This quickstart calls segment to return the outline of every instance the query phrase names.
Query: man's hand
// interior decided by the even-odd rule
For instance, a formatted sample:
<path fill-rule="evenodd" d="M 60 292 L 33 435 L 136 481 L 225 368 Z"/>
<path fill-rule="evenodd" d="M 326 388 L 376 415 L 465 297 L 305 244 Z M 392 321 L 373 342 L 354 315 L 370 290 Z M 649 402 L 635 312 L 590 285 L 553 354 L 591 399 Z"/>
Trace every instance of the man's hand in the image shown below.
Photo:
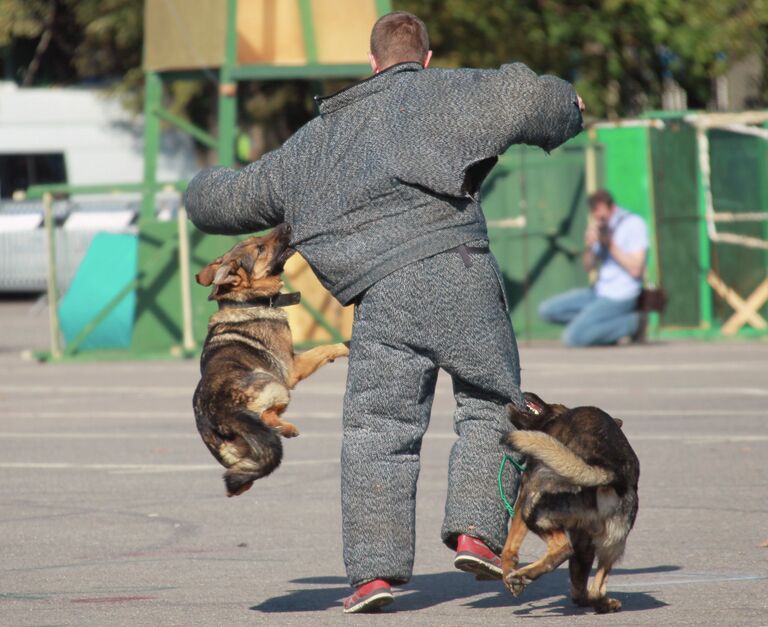
<path fill-rule="evenodd" d="M 610 249 L 612 241 L 612 229 L 606 224 L 600 224 L 598 228 L 598 239 L 600 243 L 606 250 Z"/>
<path fill-rule="evenodd" d="M 584 102 L 581 97 L 577 95 L 577 104 L 579 109 L 582 113 L 585 111 L 585 107 Z"/>
<path fill-rule="evenodd" d="M 590 219 L 588 222 L 584 238 L 584 242 L 586 250 L 591 250 L 594 246 L 599 240 L 599 230 L 598 225 L 595 221 Z"/>
<path fill-rule="evenodd" d="M 582 263 L 586 272 L 590 272 L 595 266 L 596 260 L 596 256 L 593 249 L 599 240 L 599 236 L 598 223 L 594 220 L 590 218 L 588 221 L 585 233 L 584 240 L 585 247 L 582 258 Z"/>

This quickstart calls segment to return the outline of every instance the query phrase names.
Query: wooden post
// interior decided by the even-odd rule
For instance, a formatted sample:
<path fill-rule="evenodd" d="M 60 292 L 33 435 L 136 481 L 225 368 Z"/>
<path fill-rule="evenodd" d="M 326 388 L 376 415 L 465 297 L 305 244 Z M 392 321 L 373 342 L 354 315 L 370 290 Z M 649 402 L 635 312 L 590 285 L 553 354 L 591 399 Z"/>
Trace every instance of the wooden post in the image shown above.
<path fill-rule="evenodd" d="M 585 171 L 586 191 L 589 196 L 596 191 L 598 187 L 596 144 L 597 136 L 595 129 L 589 129 L 587 136 L 588 140 L 585 149 Z"/>
<path fill-rule="evenodd" d="M 182 205 L 178 211 L 178 229 L 179 277 L 181 289 L 182 321 L 183 334 L 182 345 L 185 352 L 192 352 L 196 347 L 193 329 L 193 318 L 190 283 L 189 241 L 187 223 L 187 211 Z"/>
<path fill-rule="evenodd" d="M 713 296 L 711 286 L 707 279 L 711 266 L 711 236 L 716 233 L 712 219 L 714 208 L 711 187 L 711 167 L 709 149 L 709 141 L 706 128 L 699 126 L 696 130 L 696 146 L 698 154 L 697 167 L 698 206 L 699 224 L 698 250 L 699 258 L 699 301 L 700 323 L 703 328 L 712 329 L 714 320 L 713 305 Z"/>
<path fill-rule="evenodd" d="M 160 148 L 161 135 L 160 120 L 156 112 L 162 105 L 163 84 L 159 73 L 153 72 L 145 72 L 144 122 L 144 168 L 142 198 L 140 213 L 140 221 L 155 220 L 155 199 L 157 180 L 157 165 Z"/>
<path fill-rule="evenodd" d="M 53 198 L 50 192 L 43 193 L 44 219 L 46 232 L 48 253 L 47 258 L 48 269 L 47 276 L 47 296 L 49 308 L 49 324 L 51 355 L 55 360 L 61 358 L 62 354 L 60 340 L 60 329 L 58 313 L 58 296 L 55 245 L 55 228 L 53 212 Z"/>
<path fill-rule="evenodd" d="M 237 119 L 237 84 L 231 75 L 236 64 L 237 48 L 237 30 L 236 26 L 237 6 L 237 0 L 226 0 L 227 12 L 225 50 L 225 60 L 219 71 L 218 110 L 218 164 L 227 167 L 232 167 L 235 163 L 235 143 Z"/>

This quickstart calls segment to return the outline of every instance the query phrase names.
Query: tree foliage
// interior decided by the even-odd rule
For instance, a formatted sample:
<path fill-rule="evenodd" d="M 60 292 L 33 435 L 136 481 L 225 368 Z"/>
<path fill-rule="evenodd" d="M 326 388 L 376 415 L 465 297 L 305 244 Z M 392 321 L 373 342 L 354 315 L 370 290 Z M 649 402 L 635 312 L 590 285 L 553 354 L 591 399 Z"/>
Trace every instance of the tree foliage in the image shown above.
<path fill-rule="evenodd" d="M 493 67 L 512 60 L 521 60 L 538 72 L 554 73 L 573 82 L 587 103 L 588 113 L 596 117 L 631 115 L 659 106 L 664 78 L 675 78 L 688 93 L 691 107 L 706 107 L 709 102 L 713 79 L 745 55 L 758 54 L 768 68 L 768 0 L 393 0 L 393 8 L 412 11 L 424 19 L 429 28 L 437 66 Z M 113 84 L 128 96 L 135 109 L 140 110 L 143 12 L 144 0 L 0 0 L 0 55 L 6 77 L 25 85 L 96 82 Z M 240 85 L 240 114 L 244 127 L 261 127 L 265 149 L 277 144 L 313 115 L 311 94 L 334 90 L 339 84 L 314 85 L 292 81 Z M 199 80 L 176 81 L 168 90 L 168 106 L 176 113 L 208 128 L 215 128 L 215 82 L 210 75 Z M 763 99 L 754 106 L 768 105 L 768 83 L 764 86 Z"/>
<path fill-rule="evenodd" d="M 597 116 L 633 115 L 644 109 L 659 107 L 664 77 L 674 78 L 687 90 L 691 107 L 706 107 L 709 103 L 712 79 L 725 71 L 730 64 L 749 54 L 760 54 L 765 66 L 768 61 L 768 0 L 581 0 L 395 0 L 395 7 L 422 15 L 430 32 L 436 63 L 451 66 L 489 67 L 513 60 L 523 61 L 537 71 L 555 74 L 573 81 L 587 103 L 589 113 Z"/>
<path fill-rule="evenodd" d="M 86 80 L 135 81 L 140 71 L 143 35 L 143 0 L 0 0 L 0 48 L 5 62 L 6 72 L 22 84 L 49 83 L 68 84 Z"/>

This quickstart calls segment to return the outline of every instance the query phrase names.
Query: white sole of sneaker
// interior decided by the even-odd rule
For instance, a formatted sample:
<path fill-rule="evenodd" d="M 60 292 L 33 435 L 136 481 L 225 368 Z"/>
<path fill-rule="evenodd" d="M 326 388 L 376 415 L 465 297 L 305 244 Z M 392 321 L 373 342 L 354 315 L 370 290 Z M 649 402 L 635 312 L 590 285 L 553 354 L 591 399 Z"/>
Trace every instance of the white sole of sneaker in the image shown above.
<path fill-rule="evenodd" d="M 394 598 L 390 592 L 381 592 L 367 597 L 349 608 L 344 608 L 343 613 L 360 613 L 367 612 L 379 609 L 393 602 Z"/>
<path fill-rule="evenodd" d="M 503 576 L 503 572 L 501 568 L 474 556 L 470 555 L 458 555 L 454 561 L 454 566 L 458 569 L 475 575 L 480 580 L 501 580 Z"/>

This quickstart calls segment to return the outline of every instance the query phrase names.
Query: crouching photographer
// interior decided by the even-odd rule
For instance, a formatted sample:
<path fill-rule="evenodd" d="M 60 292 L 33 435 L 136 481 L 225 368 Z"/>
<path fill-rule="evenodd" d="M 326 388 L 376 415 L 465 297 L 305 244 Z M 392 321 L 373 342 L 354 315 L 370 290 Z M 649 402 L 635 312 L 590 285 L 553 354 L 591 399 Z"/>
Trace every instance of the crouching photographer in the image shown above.
<path fill-rule="evenodd" d="M 539 317 L 548 322 L 566 325 L 562 338 L 567 346 L 611 345 L 624 338 L 638 339 L 644 331 L 637 305 L 642 288 L 648 245 L 647 227 L 641 217 L 617 206 L 611 194 L 605 190 L 599 190 L 588 198 L 590 214 L 586 231 L 583 264 L 586 271 L 597 270 L 597 277 L 593 287 L 574 289 L 548 299 L 539 306 Z"/>

